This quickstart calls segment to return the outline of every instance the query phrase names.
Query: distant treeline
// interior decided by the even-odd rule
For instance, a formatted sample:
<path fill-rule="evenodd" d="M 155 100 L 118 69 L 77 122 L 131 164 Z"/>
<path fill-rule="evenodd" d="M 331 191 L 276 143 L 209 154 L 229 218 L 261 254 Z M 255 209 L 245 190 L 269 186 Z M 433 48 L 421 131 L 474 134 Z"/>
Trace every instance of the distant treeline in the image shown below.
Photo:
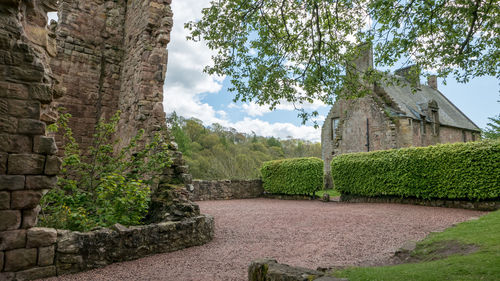
<path fill-rule="evenodd" d="M 188 165 L 191 173 L 195 179 L 248 179 L 261 177 L 259 170 L 263 162 L 271 160 L 299 157 L 316 157 L 321 158 L 321 144 L 297 139 L 290 139 L 282 140 L 272 137 L 264 137 L 238 132 L 233 128 L 226 128 L 217 123 L 205 128 L 201 120 L 193 118 L 186 119 L 173 113 L 168 118 L 169 127 Z"/>

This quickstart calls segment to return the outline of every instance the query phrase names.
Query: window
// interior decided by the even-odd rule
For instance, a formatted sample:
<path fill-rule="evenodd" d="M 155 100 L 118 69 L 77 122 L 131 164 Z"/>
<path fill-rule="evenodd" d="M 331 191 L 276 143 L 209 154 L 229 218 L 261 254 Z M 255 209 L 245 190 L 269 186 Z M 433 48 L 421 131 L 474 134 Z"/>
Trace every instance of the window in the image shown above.
<path fill-rule="evenodd" d="M 339 118 L 333 118 L 332 121 L 332 125 L 331 123 L 332 130 L 331 139 L 334 140 L 335 140 L 337 136 L 336 131 L 338 127 L 339 123 Z"/>
<path fill-rule="evenodd" d="M 462 131 L 463 138 L 463 142 L 467 142 L 467 140 L 466 131 L 464 131 L 466 130 Z"/>
<path fill-rule="evenodd" d="M 470 134 L 472 135 L 472 141 L 476 141 L 476 134 L 474 133 Z"/>
<path fill-rule="evenodd" d="M 438 111 L 436 110 L 432 110 L 432 120 L 433 124 L 432 125 L 433 131 L 433 135 L 435 135 L 435 136 L 439 134 L 439 122 Z"/>

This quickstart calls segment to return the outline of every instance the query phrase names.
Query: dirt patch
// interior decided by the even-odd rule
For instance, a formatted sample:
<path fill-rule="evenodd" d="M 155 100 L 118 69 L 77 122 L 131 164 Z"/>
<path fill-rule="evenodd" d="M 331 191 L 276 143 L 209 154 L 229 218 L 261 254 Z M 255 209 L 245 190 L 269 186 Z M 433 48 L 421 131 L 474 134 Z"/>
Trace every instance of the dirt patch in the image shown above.
<path fill-rule="evenodd" d="M 479 246 L 472 244 L 465 244 L 460 242 L 456 240 L 448 240 L 444 241 L 440 241 L 429 244 L 423 244 L 417 245 L 413 251 L 410 251 L 403 249 L 398 250 L 393 257 L 389 260 L 389 264 L 413 263 L 437 260 L 446 258 L 453 255 L 466 255 L 471 254 L 479 250 Z"/>

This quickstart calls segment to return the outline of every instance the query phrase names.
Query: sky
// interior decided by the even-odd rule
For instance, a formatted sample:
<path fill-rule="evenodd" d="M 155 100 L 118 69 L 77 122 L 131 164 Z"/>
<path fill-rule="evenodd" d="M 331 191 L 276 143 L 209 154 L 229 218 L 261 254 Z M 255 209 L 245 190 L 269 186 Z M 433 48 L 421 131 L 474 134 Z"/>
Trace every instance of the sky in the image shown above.
<path fill-rule="evenodd" d="M 206 125 L 218 123 L 225 127 L 234 128 L 238 131 L 257 135 L 278 137 L 284 139 L 289 137 L 315 141 L 320 141 L 321 134 L 320 128 L 315 129 L 311 121 L 303 125 L 292 104 L 280 104 L 276 111 L 271 111 L 265 106 L 259 106 L 253 103 L 232 103 L 233 95 L 228 92 L 229 82 L 223 77 L 210 76 L 202 72 L 205 65 L 211 64 L 211 56 L 213 52 L 202 42 L 186 41 L 188 31 L 184 29 L 184 23 L 201 18 L 201 9 L 209 6 L 210 0 L 175 0 L 171 2 L 174 15 L 174 24 L 168 49 L 169 55 L 166 78 L 164 89 L 164 108 L 167 114 L 174 112 L 183 117 L 200 119 Z M 449 78 L 446 86 L 440 78 L 438 87 L 441 92 L 449 99 L 477 125 L 481 128 L 485 128 L 489 117 L 493 117 L 500 113 L 500 82 L 493 77 L 482 77 L 471 80 L 468 84 L 460 84 Z M 310 105 L 305 105 L 305 109 L 309 111 L 318 110 L 319 116 L 315 119 L 321 127 L 330 107 L 317 102 Z"/>

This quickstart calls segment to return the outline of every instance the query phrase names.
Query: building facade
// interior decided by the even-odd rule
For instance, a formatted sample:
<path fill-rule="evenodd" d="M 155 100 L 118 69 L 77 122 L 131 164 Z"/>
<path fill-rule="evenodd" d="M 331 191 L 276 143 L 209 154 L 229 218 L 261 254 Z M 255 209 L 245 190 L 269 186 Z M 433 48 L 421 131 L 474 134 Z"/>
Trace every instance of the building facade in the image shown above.
<path fill-rule="evenodd" d="M 408 73 L 412 67 L 408 67 L 396 71 L 394 75 L 398 82 L 393 85 L 387 85 L 383 83 L 373 85 L 371 93 L 361 98 L 355 99 L 348 99 L 340 98 L 333 105 L 322 127 L 322 158 L 324 162 L 325 188 L 333 188 L 330 169 L 330 161 L 337 155 L 346 153 L 363 152 L 417 146 L 425 146 L 443 143 L 474 141 L 480 138 L 480 129 L 462 112 L 438 90 L 436 76 L 429 76 L 427 85 L 417 83 L 415 92 L 411 90 Z M 361 66 L 365 68 L 373 66 L 371 48 L 364 55 L 361 61 L 365 61 Z"/>

